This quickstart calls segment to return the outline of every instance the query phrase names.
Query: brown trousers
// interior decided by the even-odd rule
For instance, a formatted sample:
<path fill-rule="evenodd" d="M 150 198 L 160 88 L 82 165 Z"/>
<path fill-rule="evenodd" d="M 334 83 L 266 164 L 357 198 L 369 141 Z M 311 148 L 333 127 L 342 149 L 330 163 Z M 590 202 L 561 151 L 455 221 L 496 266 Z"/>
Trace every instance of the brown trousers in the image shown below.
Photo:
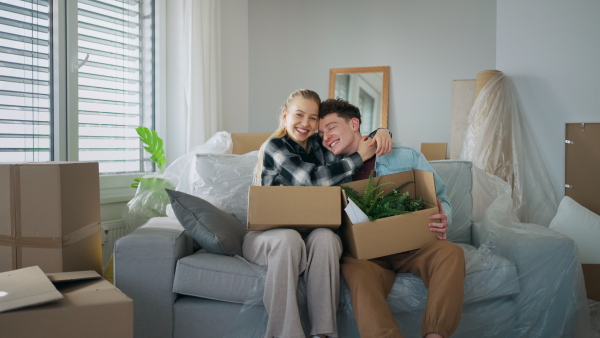
<path fill-rule="evenodd" d="M 438 333 L 445 337 L 449 337 L 456 330 L 461 316 L 464 290 L 465 264 L 463 248 L 449 241 L 437 240 L 414 252 L 401 253 L 370 260 L 355 259 L 346 254 L 342 258 L 341 270 L 350 291 L 354 315 L 361 337 L 404 337 L 394 319 L 386 300 L 395 280 L 396 272 L 409 272 L 421 277 L 428 292 L 426 307 L 421 326 L 423 336 L 429 333 Z"/>

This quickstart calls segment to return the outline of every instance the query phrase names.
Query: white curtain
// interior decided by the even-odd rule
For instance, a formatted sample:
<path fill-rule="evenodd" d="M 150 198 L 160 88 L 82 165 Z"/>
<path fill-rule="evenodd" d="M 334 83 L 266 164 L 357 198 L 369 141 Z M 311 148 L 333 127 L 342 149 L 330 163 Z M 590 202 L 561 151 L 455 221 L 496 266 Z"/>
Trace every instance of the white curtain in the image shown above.
<path fill-rule="evenodd" d="M 179 144 L 177 153 L 186 153 L 196 146 L 202 144 L 222 127 L 220 106 L 220 0 L 167 0 L 166 5 L 166 35 L 167 119 L 169 139 L 175 141 Z"/>

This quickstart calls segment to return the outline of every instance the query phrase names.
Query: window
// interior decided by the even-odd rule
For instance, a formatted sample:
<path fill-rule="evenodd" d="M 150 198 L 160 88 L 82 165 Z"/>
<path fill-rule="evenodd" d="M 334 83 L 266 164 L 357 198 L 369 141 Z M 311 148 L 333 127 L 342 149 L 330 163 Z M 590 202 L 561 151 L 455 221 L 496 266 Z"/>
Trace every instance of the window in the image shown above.
<path fill-rule="evenodd" d="M 135 128 L 142 125 L 153 127 L 153 100 L 152 23 L 151 8 L 143 8 L 143 4 L 136 1 L 110 1 L 80 0 L 78 8 L 78 51 L 80 64 L 78 84 L 79 110 L 79 160 L 99 161 L 101 173 L 120 173 L 144 171 L 143 152 Z M 145 166 L 147 170 L 153 169 L 148 159 Z M 144 16 L 144 11 L 151 12 Z"/>
<path fill-rule="evenodd" d="M 153 1 L 145 0 L 0 0 L 0 162 L 66 160 L 99 161 L 101 174 L 108 175 L 145 172 L 154 169 L 137 136 L 135 128 L 141 125 L 154 128 L 154 8 Z M 77 55 L 77 60 L 68 60 L 70 56 Z M 76 32 L 68 29 L 77 26 Z"/>
<path fill-rule="evenodd" d="M 50 16 L 48 1 L 1 1 L 0 6 L 0 161 L 5 162 L 32 161 L 47 161 L 52 159 L 52 129 L 51 100 Z"/>

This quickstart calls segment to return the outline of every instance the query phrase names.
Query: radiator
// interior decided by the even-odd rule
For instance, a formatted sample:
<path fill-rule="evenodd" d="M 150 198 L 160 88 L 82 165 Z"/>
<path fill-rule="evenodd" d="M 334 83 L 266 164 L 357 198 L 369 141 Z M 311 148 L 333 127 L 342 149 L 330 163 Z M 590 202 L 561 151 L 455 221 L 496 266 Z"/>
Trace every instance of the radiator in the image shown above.
<path fill-rule="evenodd" d="M 121 218 L 121 220 L 108 221 L 101 224 L 102 230 L 102 246 L 103 268 L 110 258 L 113 253 L 114 245 L 116 240 L 128 234 L 125 222 Z"/>

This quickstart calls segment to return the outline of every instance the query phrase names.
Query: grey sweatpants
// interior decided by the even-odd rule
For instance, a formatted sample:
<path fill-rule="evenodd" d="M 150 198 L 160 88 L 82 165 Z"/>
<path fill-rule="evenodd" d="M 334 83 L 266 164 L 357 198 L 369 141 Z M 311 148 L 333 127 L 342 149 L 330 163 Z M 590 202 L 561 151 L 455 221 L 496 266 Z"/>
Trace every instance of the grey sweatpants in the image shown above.
<path fill-rule="evenodd" d="M 297 231 L 289 229 L 275 229 L 264 231 L 251 231 L 246 234 L 243 244 L 243 254 L 245 259 L 258 265 L 267 267 L 263 300 L 267 312 L 269 316 L 266 337 L 305 337 L 300 320 L 296 295 L 298 277 L 303 271 L 307 289 L 307 301 L 311 326 L 311 335 L 322 334 L 337 337 L 336 311 L 339 301 L 340 279 L 339 261 L 342 253 L 342 247 L 340 239 L 333 231 L 323 228 L 319 228 L 312 231 L 304 241 Z"/>

